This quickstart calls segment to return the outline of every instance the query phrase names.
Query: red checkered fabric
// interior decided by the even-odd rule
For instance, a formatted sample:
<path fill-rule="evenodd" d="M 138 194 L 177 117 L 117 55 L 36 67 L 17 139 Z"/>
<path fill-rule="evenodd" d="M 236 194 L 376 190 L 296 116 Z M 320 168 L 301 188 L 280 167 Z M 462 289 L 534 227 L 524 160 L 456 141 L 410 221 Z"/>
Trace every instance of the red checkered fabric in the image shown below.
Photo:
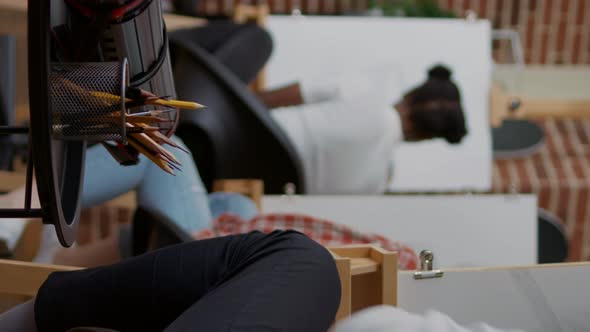
<path fill-rule="evenodd" d="M 398 268 L 406 270 L 415 270 L 418 265 L 418 255 L 409 247 L 399 242 L 394 242 L 381 236 L 373 234 L 364 234 L 342 225 L 326 220 L 299 214 L 262 214 L 250 220 L 246 221 L 235 215 L 229 214 L 223 214 L 213 222 L 212 227 L 193 234 L 196 239 L 203 239 L 234 234 L 244 233 L 256 230 L 267 233 L 277 230 L 294 230 L 305 234 L 312 239 L 325 246 L 330 246 L 354 244 L 375 244 L 387 250 L 398 252 Z"/>

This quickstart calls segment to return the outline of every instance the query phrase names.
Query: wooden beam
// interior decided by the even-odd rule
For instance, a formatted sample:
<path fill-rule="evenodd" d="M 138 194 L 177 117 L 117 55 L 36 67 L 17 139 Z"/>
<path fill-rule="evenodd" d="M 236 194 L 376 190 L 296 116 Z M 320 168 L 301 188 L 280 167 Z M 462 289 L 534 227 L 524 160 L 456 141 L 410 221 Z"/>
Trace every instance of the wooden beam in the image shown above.
<path fill-rule="evenodd" d="M 568 118 L 579 119 L 590 118 L 590 97 L 585 100 L 568 100 L 546 99 L 536 99 L 507 94 L 498 84 L 493 84 L 490 91 L 490 117 L 492 127 L 499 127 L 505 119 L 515 119 L 530 118 L 528 119 L 553 117 L 554 118 Z M 518 108 L 511 110 L 511 103 L 518 100 L 521 104 Z"/>
<path fill-rule="evenodd" d="M 370 273 L 378 271 L 379 267 L 379 263 L 369 258 L 350 258 L 351 268 L 351 275 L 356 275 Z"/>
<path fill-rule="evenodd" d="M 202 26 L 207 24 L 207 20 L 205 19 L 187 16 L 165 13 L 163 16 L 166 25 L 166 29 L 169 31 L 184 29 L 188 29 L 197 27 Z"/>
<path fill-rule="evenodd" d="M 25 185 L 26 174 L 22 173 L 18 173 L 5 171 L 0 171 L 0 192 L 7 192 L 12 191 L 16 189 Z"/>
<path fill-rule="evenodd" d="M 337 246 L 333 246 L 329 247 L 329 250 L 343 257 L 356 258 L 365 258 L 369 257 L 370 251 L 370 245 L 355 245 Z"/>
<path fill-rule="evenodd" d="M 8 260 L 0 260 L 0 294 L 10 294 L 28 296 L 34 297 L 38 290 L 43 283 L 52 272 L 63 271 L 74 271 L 81 268 L 64 266 L 40 264 L 27 262 Z"/>
<path fill-rule="evenodd" d="M 379 247 L 373 246 L 371 249 L 370 257 L 380 264 L 382 281 L 381 286 L 381 304 L 397 305 L 397 281 L 398 275 L 397 271 L 398 261 L 398 254 L 395 252 L 389 252 Z"/>
<path fill-rule="evenodd" d="M 521 113 L 523 117 L 530 118 L 554 117 L 582 119 L 590 117 L 590 99 L 586 100 L 573 100 L 569 101 L 563 100 L 553 100 L 531 99 L 523 99 L 522 102 Z"/>
<path fill-rule="evenodd" d="M 336 321 L 344 319 L 350 316 L 351 312 L 352 295 L 351 272 L 350 258 L 338 257 L 338 255 L 334 256 L 336 267 L 337 268 L 341 285 L 341 295 L 340 304 L 335 317 Z"/>

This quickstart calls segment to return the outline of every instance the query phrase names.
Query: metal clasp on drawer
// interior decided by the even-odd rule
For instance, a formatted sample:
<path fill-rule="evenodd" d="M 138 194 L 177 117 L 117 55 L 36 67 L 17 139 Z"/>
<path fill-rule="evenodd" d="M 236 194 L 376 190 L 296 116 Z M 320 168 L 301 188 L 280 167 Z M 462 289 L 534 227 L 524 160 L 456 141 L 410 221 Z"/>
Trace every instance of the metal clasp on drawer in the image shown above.
<path fill-rule="evenodd" d="M 444 273 L 440 270 L 433 270 L 433 264 L 434 256 L 431 250 L 422 250 L 420 253 L 420 271 L 414 272 L 414 279 L 423 279 L 438 278 L 442 277 Z"/>

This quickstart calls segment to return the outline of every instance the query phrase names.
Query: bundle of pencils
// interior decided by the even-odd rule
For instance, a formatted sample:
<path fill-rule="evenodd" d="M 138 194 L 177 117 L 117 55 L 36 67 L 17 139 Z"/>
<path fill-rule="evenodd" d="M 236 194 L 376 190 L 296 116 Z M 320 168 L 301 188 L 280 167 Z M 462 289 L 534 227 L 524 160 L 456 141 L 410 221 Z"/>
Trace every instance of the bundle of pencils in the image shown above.
<path fill-rule="evenodd" d="M 161 132 L 169 122 L 174 121 L 176 114 L 169 112 L 175 112 L 179 109 L 189 109 L 194 110 L 204 108 L 204 106 L 193 102 L 175 100 L 155 95 L 142 89 L 132 88 L 126 88 L 124 104 L 121 96 L 101 91 L 92 91 L 84 88 L 67 79 L 61 78 L 54 81 L 56 91 L 66 91 L 67 101 L 54 106 L 53 120 L 54 124 L 54 132 L 59 132 L 63 138 L 105 139 L 118 141 L 120 136 L 121 141 L 114 144 L 103 141 L 103 145 L 118 162 L 124 165 L 137 164 L 139 153 L 144 155 L 163 170 L 174 175 L 174 170 L 182 170 L 179 160 L 171 153 L 162 146 L 167 145 L 188 152 Z M 127 146 L 121 143 L 127 141 Z M 124 131 L 125 135 L 121 137 Z"/>
<path fill-rule="evenodd" d="M 164 148 L 161 144 L 167 144 L 172 147 L 177 148 L 188 153 L 187 151 L 163 134 L 158 131 L 150 131 L 152 130 L 141 133 L 130 133 L 127 138 L 128 144 L 140 153 L 144 155 L 163 170 L 170 174 L 174 175 L 174 170 L 181 170 L 181 164 L 173 154 Z M 134 125 L 127 123 L 128 129 L 137 128 L 150 128 L 146 123 L 138 123 Z"/>
<path fill-rule="evenodd" d="M 160 132 L 158 127 L 152 126 L 169 120 L 159 117 L 174 109 L 190 109 L 195 110 L 205 107 L 197 103 L 177 100 L 170 100 L 164 97 L 158 97 L 144 90 L 128 88 L 126 92 L 127 96 L 125 100 L 126 108 L 134 108 L 151 105 L 164 109 L 144 111 L 137 113 L 131 113 L 126 115 L 126 128 L 128 147 L 120 146 L 118 147 L 128 150 L 130 147 L 142 154 L 167 173 L 174 175 L 174 170 L 181 170 L 181 164 L 176 157 L 161 145 L 165 144 L 188 153 L 188 152 L 168 137 Z M 102 98 L 106 101 L 120 103 L 122 97 L 102 92 L 97 92 L 91 91 L 90 94 L 94 97 Z M 114 122 L 121 120 L 120 110 L 107 115 L 109 120 L 102 118 L 101 121 Z"/>

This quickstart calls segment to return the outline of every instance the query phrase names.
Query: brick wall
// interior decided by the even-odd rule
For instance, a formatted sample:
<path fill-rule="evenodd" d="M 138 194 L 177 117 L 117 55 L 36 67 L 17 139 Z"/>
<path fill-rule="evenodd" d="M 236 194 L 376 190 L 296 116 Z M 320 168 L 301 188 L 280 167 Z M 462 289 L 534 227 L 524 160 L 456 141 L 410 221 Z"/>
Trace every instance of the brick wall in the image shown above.
<path fill-rule="evenodd" d="M 508 28 L 517 30 L 521 36 L 526 62 L 532 64 L 590 64 L 590 0 L 437 0 L 440 6 L 452 10 L 459 16 L 464 16 L 467 10 L 473 10 L 480 16 L 491 20 L 494 28 Z M 338 14 L 363 11 L 367 7 L 368 0 L 267 0 L 273 13 L 288 13 L 294 8 L 300 8 L 304 14 Z M 230 14 L 235 2 L 252 3 L 257 3 L 265 0 L 200 0 L 199 5 L 199 12 L 203 14 Z M 504 42 L 499 42 L 494 45 L 496 61 L 503 62 L 507 60 L 508 44 Z"/>
<path fill-rule="evenodd" d="M 464 15 L 465 10 L 472 9 L 481 17 L 489 18 L 492 22 L 494 28 L 509 28 L 517 30 L 521 36 L 526 62 L 534 64 L 590 64 L 590 0 L 438 0 L 439 5 L 451 9 L 459 15 Z M 495 44 L 497 55 L 500 61 L 505 54 L 506 44 Z"/>

